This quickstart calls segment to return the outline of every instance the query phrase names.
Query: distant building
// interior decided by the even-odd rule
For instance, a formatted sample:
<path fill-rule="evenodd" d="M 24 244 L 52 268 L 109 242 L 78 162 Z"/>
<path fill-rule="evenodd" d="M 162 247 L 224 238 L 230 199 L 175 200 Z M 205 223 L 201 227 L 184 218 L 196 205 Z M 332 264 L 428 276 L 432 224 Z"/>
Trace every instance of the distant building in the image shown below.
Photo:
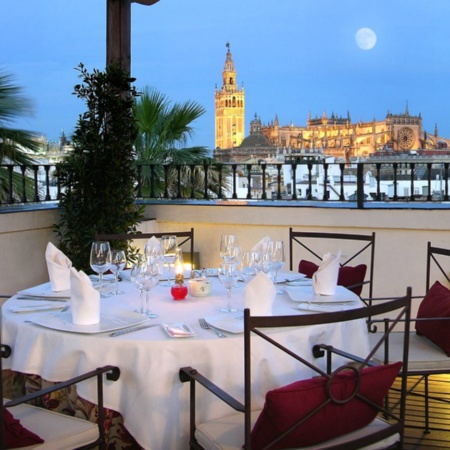
<path fill-rule="evenodd" d="M 236 70 L 233 62 L 229 44 L 224 69 L 222 73 L 223 87 L 215 90 L 215 119 L 216 125 L 214 159 L 225 162 L 229 161 L 243 162 L 250 159 L 272 159 L 280 155 L 311 159 L 317 155 L 332 156 L 341 160 L 349 161 L 353 158 L 363 158 L 378 154 L 412 151 L 416 150 L 449 153 L 450 140 L 438 135 L 437 124 L 432 135 L 423 130 L 421 114 L 411 115 L 407 104 L 403 114 L 393 114 L 388 112 L 384 120 L 360 121 L 352 123 L 349 111 L 345 117 L 323 112 L 322 116 L 313 118 L 309 114 L 305 125 L 280 125 L 277 114 L 271 123 L 263 124 L 256 114 L 250 125 L 250 136 L 244 137 L 245 103 L 244 89 L 238 89 L 236 81 Z"/>
<path fill-rule="evenodd" d="M 235 147 L 241 143 L 245 136 L 245 95 L 244 88 L 239 89 L 237 82 L 237 74 L 232 57 L 229 43 L 227 43 L 227 51 L 225 65 L 222 74 L 222 88 L 215 90 L 215 148 L 219 149 Z"/>

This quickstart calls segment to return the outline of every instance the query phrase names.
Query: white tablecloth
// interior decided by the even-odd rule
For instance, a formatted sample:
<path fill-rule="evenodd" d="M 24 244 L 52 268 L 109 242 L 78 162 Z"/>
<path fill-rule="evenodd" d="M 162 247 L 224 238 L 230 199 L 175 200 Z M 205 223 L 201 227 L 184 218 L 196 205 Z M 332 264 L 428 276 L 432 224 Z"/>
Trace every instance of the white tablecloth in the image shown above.
<path fill-rule="evenodd" d="M 156 450 L 188 448 L 189 387 L 178 380 L 178 369 L 184 366 L 192 366 L 237 397 L 243 400 L 243 334 L 231 334 L 225 339 L 218 338 L 212 331 L 200 328 L 198 318 L 217 314 L 226 303 L 225 290 L 213 276 L 213 293 L 207 297 L 188 297 L 182 301 L 172 301 L 169 287 L 159 285 L 151 291 L 151 309 L 160 315 L 156 322 L 186 322 L 196 331 L 196 336 L 188 338 L 170 338 L 160 326 L 110 338 L 109 333 L 95 334 L 80 334 L 54 330 L 25 322 L 34 314 L 48 313 L 12 313 L 11 308 L 32 303 L 13 297 L 3 305 L 3 319 L 2 342 L 13 346 L 12 356 L 4 361 L 4 367 L 24 373 L 36 374 L 50 381 L 60 381 L 102 365 L 110 364 L 120 366 L 121 376 L 117 382 L 105 382 L 104 398 L 105 406 L 122 413 L 126 427 L 143 448 Z M 315 343 L 329 342 L 363 356 L 369 350 L 365 321 L 331 326 L 321 326 L 278 332 L 283 343 L 312 358 L 311 349 Z M 293 360 L 277 352 L 256 337 L 252 347 L 256 363 L 252 370 L 258 381 L 259 397 L 254 399 L 254 407 L 262 407 L 266 390 L 312 375 L 298 368 Z M 138 306 L 138 292 L 131 283 L 125 281 L 119 284 L 125 295 L 102 299 L 101 311 L 135 310 Z M 199 389 L 199 406 L 197 420 L 230 414 L 230 410 L 217 399 Z M 274 307 L 274 315 L 308 314 L 295 308 L 297 304 L 286 293 L 277 295 Z M 78 392 L 83 398 L 95 402 L 95 382 L 87 382 L 79 386 Z M 243 287 L 233 288 L 233 305 L 239 308 L 243 307 Z M 358 297 L 339 286 L 335 296 L 343 300 Z M 313 296 L 312 286 L 302 288 Z"/>

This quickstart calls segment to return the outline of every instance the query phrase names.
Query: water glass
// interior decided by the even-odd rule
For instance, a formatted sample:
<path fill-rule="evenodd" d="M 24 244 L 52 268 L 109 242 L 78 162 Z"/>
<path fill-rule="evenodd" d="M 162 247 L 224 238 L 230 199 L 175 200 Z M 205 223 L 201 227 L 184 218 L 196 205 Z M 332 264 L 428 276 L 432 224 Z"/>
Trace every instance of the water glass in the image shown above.
<path fill-rule="evenodd" d="M 106 271 L 110 269 L 111 263 L 111 251 L 109 242 L 105 241 L 94 241 L 91 246 L 90 259 L 90 265 L 94 272 L 98 273 L 99 279 L 99 291 L 101 297 L 105 297 L 110 296 L 103 293 L 103 275 Z"/>
<path fill-rule="evenodd" d="M 227 312 L 225 313 L 234 312 L 238 311 L 231 306 L 231 294 L 233 286 L 236 284 L 238 277 L 238 272 L 236 269 L 236 264 L 221 263 L 218 271 L 218 277 L 221 284 L 226 288 L 227 292 L 227 305 L 225 308 L 221 308 L 220 312 Z"/>
<path fill-rule="evenodd" d="M 120 250 L 112 249 L 111 252 L 111 260 L 110 271 L 114 274 L 115 278 L 115 291 L 112 292 L 113 295 L 120 295 L 125 293 L 119 290 L 118 287 L 119 278 L 119 274 L 124 268 L 126 264 L 126 256 L 124 250 Z"/>

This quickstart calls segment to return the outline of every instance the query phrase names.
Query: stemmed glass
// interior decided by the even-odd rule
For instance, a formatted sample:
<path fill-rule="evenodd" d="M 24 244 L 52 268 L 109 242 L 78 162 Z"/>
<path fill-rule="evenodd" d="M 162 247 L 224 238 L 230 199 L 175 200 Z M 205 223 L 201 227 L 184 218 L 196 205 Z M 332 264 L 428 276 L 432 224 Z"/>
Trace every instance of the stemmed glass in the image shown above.
<path fill-rule="evenodd" d="M 174 235 L 164 235 L 161 239 L 161 245 L 163 253 L 164 262 L 168 265 L 168 281 L 163 286 L 171 286 L 170 277 L 172 271 L 171 268 L 175 260 L 176 253 L 175 251 L 177 247 L 177 237 Z"/>
<path fill-rule="evenodd" d="M 240 261 L 241 255 L 242 250 L 238 243 L 237 235 L 222 235 L 220 245 L 220 255 L 223 260 L 227 263 L 236 263 Z"/>
<path fill-rule="evenodd" d="M 139 292 L 140 307 L 135 311 L 145 315 L 145 307 L 143 294 L 143 290 L 142 280 L 140 276 L 139 276 L 141 271 L 144 267 L 145 259 L 142 255 L 138 255 L 136 262 L 133 265 L 130 274 L 130 280 Z"/>
<path fill-rule="evenodd" d="M 255 252 L 251 251 L 246 251 L 248 252 L 244 252 L 240 264 L 240 269 L 241 275 L 245 283 L 249 283 L 254 277 L 257 273 L 257 265 L 256 256 Z"/>
<path fill-rule="evenodd" d="M 126 256 L 124 250 L 120 250 L 112 249 L 111 252 L 111 261 L 110 270 L 115 276 L 115 291 L 112 292 L 113 295 L 120 295 L 125 293 L 119 290 L 118 288 L 119 276 L 119 272 L 123 270 L 125 266 L 126 262 Z"/>
<path fill-rule="evenodd" d="M 268 245 L 268 253 L 271 259 L 271 270 L 273 273 L 273 281 L 275 285 L 277 283 L 277 279 L 278 271 L 284 267 L 285 262 L 284 249 L 284 245 L 283 241 L 270 241 Z M 277 293 L 282 293 L 282 290 L 277 290 Z"/>
<path fill-rule="evenodd" d="M 103 292 L 103 274 L 110 268 L 111 262 L 111 251 L 109 242 L 105 241 L 94 241 L 91 246 L 90 259 L 90 265 L 93 270 L 98 274 L 99 278 L 99 291 L 101 297 L 105 297 L 109 296 Z"/>
<path fill-rule="evenodd" d="M 236 269 L 236 264 L 221 263 L 218 272 L 218 277 L 221 284 L 226 288 L 227 292 L 227 305 L 225 308 L 221 308 L 220 311 L 228 313 L 231 312 L 235 312 L 238 310 L 231 306 L 231 293 L 232 289 L 236 282 L 238 277 L 238 273 Z"/>
<path fill-rule="evenodd" d="M 150 258 L 146 258 L 145 262 L 141 268 L 137 276 L 139 279 L 143 289 L 145 292 L 145 302 L 144 313 L 150 318 L 156 318 L 159 316 L 157 314 L 153 313 L 149 310 L 149 296 L 150 290 L 158 284 L 159 280 L 159 273 L 158 264 L 150 262 Z"/>

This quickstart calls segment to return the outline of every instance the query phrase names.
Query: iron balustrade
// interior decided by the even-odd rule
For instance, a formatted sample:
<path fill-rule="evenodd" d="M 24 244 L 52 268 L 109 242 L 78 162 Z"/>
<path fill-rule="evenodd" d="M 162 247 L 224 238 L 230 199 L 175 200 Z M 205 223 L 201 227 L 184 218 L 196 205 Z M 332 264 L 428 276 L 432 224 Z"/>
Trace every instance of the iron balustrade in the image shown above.
<path fill-rule="evenodd" d="M 449 201 L 449 159 L 428 158 L 423 160 L 396 161 L 364 161 L 353 163 L 317 161 L 287 161 L 273 164 L 262 161 L 257 163 L 219 163 L 208 160 L 196 165 L 136 164 L 136 200 L 142 201 L 161 200 L 231 200 L 254 201 L 264 200 L 297 202 L 352 203 L 358 208 L 364 208 L 368 202 L 408 202 L 441 203 Z M 48 202 L 58 202 L 62 191 L 57 166 L 53 164 L 16 165 L 2 164 L 1 173 L 3 194 L 0 205 L 28 204 Z"/>

